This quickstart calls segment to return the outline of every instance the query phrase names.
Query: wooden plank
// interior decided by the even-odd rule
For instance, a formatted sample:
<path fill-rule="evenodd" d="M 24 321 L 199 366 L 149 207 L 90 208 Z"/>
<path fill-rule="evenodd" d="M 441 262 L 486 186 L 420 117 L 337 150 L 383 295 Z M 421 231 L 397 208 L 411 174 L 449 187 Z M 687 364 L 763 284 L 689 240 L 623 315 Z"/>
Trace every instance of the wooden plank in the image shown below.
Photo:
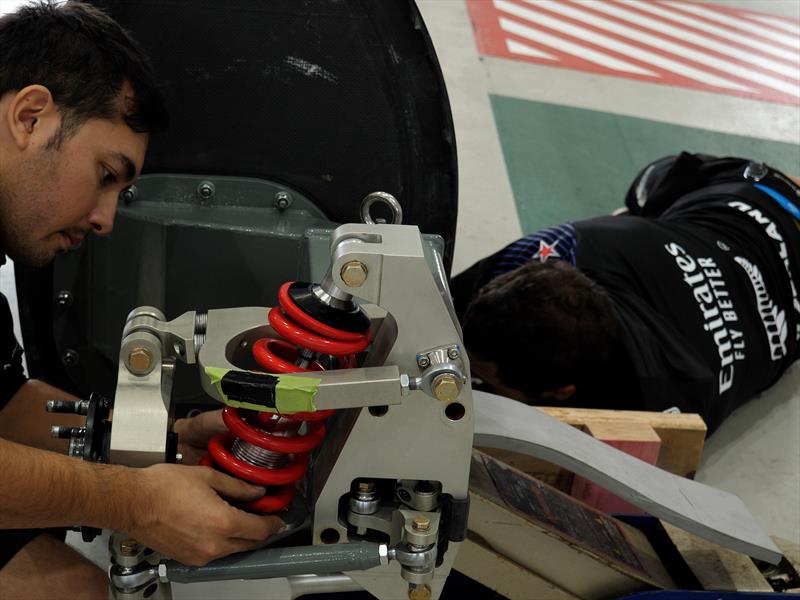
<path fill-rule="evenodd" d="M 550 600 L 580 600 L 573 595 L 506 557 L 490 549 L 480 537 L 471 532 L 458 550 L 454 568 L 510 600 L 529 600 L 533 598 L 546 598 Z"/>
<path fill-rule="evenodd" d="M 777 567 L 770 569 L 774 572 L 767 574 L 768 579 L 777 579 L 784 582 L 786 588 L 781 591 L 787 593 L 800 594 L 800 544 L 788 540 L 777 536 L 770 536 L 785 556 L 785 561 Z"/>
<path fill-rule="evenodd" d="M 746 555 L 721 547 L 662 521 L 665 530 L 704 589 L 709 591 L 772 592 L 772 588 L 751 559 Z"/>
<path fill-rule="evenodd" d="M 601 409 L 583 409 L 556 407 L 535 407 L 543 412 L 577 428 L 582 429 L 585 425 L 594 423 L 645 424 L 653 428 L 661 440 L 661 447 L 657 467 L 680 476 L 693 478 L 701 457 L 707 429 L 701 417 L 696 414 L 682 413 L 678 414 L 638 411 L 620 411 Z M 478 449 L 564 492 L 569 492 L 573 482 L 573 474 L 551 463 L 505 450 L 484 448 Z"/>
<path fill-rule="evenodd" d="M 644 423 L 624 422 L 588 422 L 584 428 L 585 432 L 595 438 L 651 465 L 656 465 L 661 447 L 661 440 L 652 427 Z M 597 509 L 609 514 L 646 514 L 643 510 L 620 498 L 604 488 L 582 477 L 575 476 L 570 495 Z"/>

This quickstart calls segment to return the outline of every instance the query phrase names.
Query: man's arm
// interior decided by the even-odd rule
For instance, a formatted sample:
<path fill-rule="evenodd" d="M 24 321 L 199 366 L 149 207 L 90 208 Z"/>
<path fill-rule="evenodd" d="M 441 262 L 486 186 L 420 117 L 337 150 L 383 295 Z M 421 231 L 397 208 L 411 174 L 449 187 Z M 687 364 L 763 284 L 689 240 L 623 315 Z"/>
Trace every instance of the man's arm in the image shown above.
<path fill-rule="evenodd" d="M 0 464 L 2 468 L 2 484 L 0 488 L 0 528 L 56 527 L 80 524 L 126 532 L 145 545 L 186 564 L 201 565 L 221 556 L 254 548 L 283 527 L 283 522 L 276 516 L 256 516 L 237 509 L 223 500 L 220 496 L 241 501 L 253 500 L 263 495 L 264 490 L 205 467 L 161 464 L 142 469 L 90 463 L 0 439 Z"/>

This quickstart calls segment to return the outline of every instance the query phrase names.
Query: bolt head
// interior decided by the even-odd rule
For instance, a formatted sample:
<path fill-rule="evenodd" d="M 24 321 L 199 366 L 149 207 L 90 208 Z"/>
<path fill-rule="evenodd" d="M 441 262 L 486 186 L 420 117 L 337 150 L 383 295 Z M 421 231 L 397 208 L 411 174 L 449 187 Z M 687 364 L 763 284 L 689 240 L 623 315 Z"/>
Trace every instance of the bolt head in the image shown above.
<path fill-rule="evenodd" d="M 135 347 L 129 354 L 128 359 L 128 363 L 131 369 L 137 372 L 145 372 L 150 369 L 152 362 L 152 355 L 148 349 L 141 347 Z"/>
<path fill-rule="evenodd" d="M 71 305 L 73 300 L 72 294 L 68 291 L 59 291 L 57 298 L 57 302 L 59 306 L 63 307 L 67 307 Z"/>
<path fill-rule="evenodd" d="M 138 189 L 135 185 L 131 185 L 124 189 L 120 193 L 120 198 L 123 202 L 127 203 L 131 203 L 138 199 Z"/>
<path fill-rule="evenodd" d="M 430 360 L 426 357 L 420 357 L 417 359 L 417 363 L 420 368 L 426 368 L 431 365 L 430 364 Z"/>
<path fill-rule="evenodd" d="M 286 192 L 277 192 L 274 197 L 274 207 L 280 210 L 284 210 L 290 207 L 292 203 L 292 199 L 290 195 Z"/>
<path fill-rule="evenodd" d="M 79 361 L 79 355 L 76 351 L 71 349 L 67 349 L 62 356 L 62 360 L 63 364 L 69 367 L 72 367 L 77 365 Z"/>
<path fill-rule="evenodd" d="M 364 493 L 370 493 L 374 491 L 376 485 L 371 480 L 367 482 L 360 482 L 358 485 L 358 491 Z"/>
<path fill-rule="evenodd" d="M 120 544 L 120 550 L 123 555 L 129 557 L 134 556 L 138 553 L 139 549 L 139 545 L 137 541 L 133 539 L 125 539 Z"/>
<path fill-rule="evenodd" d="M 416 516 L 412 521 L 412 529 L 417 532 L 425 532 L 429 531 L 430 527 L 430 519 L 426 517 L 422 516 Z"/>
<path fill-rule="evenodd" d="M 453 360 L 459 358 L 460 354 L 459 350 L 455 348 L 450 348 L 448 351 L 448 357 Z"/>
<path fill-rule="evenodd" d="M 203 200 L 210 200 L 215 194 L 215 186 L 212 182 L 208 181 L 204 181 L 199 184 L 197 190 L 197 195 Z"/>
<path fill-rule="evenodd" d="M 340 275 L 345 284 L 350 287 L 360 287 L 367 280 L 368 272 L 366 265 L 359 261 L 350 261 L 343 266 L 341 270 Z"/>
<path fill-rule="evenodd" d="M 453 374 L 447 373 L 438 376 L 433 380 L 432 390 L 436 398 L 441 401 L 448 403 L 454 401 L 458 397 L 460 390 L 456 377 Z"/>

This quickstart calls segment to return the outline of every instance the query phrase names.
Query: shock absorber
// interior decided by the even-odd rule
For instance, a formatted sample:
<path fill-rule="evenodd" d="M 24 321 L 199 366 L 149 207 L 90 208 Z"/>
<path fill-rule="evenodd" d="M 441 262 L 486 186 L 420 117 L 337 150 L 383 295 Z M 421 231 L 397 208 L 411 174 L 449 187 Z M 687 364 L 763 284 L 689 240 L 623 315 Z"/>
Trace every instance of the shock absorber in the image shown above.
<path fill-rule="evenodd" d="M 329 285 L 333 295 L 316 284 L 286 282 L 279 288 L 279 305 L 269 311 L 268 320 L 273 329 L 283 339 L 265 338 L 257 340 L 252 347 L 253 357 L 260 367 L 270 374 L 281 374 L 324 370 L 328 368 L 353 368 L 356 364 L 356 356 L 370 345 L 368 337 L 369 319 L 348 295 Z M 238 409 L 228 406 L 223 409 L 223 419 L 230 432 L 213 437 L 208 445 L 209 455 L 201 464 L 213 465 L 235 476 L 255 484 L 269 486 L 265 496 L 243 507 L 255 512 L 272 513 L 287 507 L 294 497 L 295 485 L 305 474 L 309 465 L 309 455 L 321 442 L 325 434 L 325 421 L 334 411 L 324 411 L 283 414 Z"/>

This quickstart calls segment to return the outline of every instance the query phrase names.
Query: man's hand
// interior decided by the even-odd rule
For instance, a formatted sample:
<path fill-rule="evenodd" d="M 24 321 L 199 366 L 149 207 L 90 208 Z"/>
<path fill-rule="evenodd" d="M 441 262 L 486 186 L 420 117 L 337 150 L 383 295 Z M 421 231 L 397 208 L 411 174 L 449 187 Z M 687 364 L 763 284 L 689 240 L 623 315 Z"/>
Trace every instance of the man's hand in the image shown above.
<path fill-rule="evenodd" d="M 173 430 L 178 436 L 178 451 L 183 457 L 182 463 L 186 465 L 196 465 L 203 456 L 207 453 L 206 449 L 209 439 L 215 435 L 228 432 L 227 426 L 222 422 L 222 410 L 215 410 L 199 414 L 189 419 L 179 419 L 174 423 Z"/>
<path fill-rule="evenodd" d="M 263 544 L 266 539 L 284 528 L 284 522 L 277 516 L 257 516 L 233 507 L 219 496 L 236 501 L 252 501 L 262 496 L 265 490 L 205 467 L 161 464 L 136 470 L 134 487 L 131 491 L 132 522 L 126 531 L 143 544 L 188 565 L 201 566 L 212 560 L 229 554 L 253 549 Z"/>

